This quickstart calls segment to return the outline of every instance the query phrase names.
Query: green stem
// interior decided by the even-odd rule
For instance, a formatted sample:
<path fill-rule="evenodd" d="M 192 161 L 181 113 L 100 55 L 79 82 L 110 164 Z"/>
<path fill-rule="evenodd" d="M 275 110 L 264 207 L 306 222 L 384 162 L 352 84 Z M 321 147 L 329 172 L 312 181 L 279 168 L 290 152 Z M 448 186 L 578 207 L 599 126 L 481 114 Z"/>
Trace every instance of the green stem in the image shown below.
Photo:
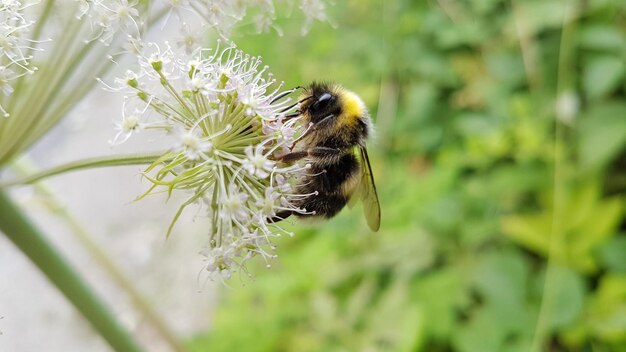
<path fill-rule="evenodd" d="M 550 335 L 550 319 L 556 304 L 556 293 L 559 288 L 556 276 L 557 264 L 557 257 L 559 250 L 563 248 L 565 241 L 565 225 L 562 221 L 566 205 L 565 194 L 565 175 L 564 170 L 567 151 L 563 126 L 559 119 L 554 119 L 555 134 L 553 148 L 554 157 L 553 174 L 553 193 L 552 197 L 553 207 L 546 272 L 543 284 L 543 290 L 535 330 L 529 351 L 534 352 L 542 351 L 546 341 Z M 556 84 L 557 88 L 556 96 L 563 92 L 567 77 L 567 70 L 572 66 L 570 61 L 572 37 L 576 23 L 574 20 L 568 22 L 568 16 L 577 17 L 578 10 L 575 5 L 567 6 L 563 16 L 561 36 L 559 47 L 559 58 Z"/>
<path fill-rule="evenodd" d="M 112 313 L 89 288 L 60 254 L 43 235 L 29 220 L 20 209 L 5 192 L 0 191 L 0 230 L 26 255 L 67 298 L 89 322 L 93 327 L 110 345 L 116 351 L 138 352 L 142 350 L 129 334 L 117 323 Z"/>
<path fill-rule="evenodd" d="M 89 158 L 68 163 L 35 173 L 35 174 L 14 180 L 0 182 L 0 189 L 12 186 L 19 185 L 29 184 L 51 176 L 77 170 L 102 167 L 130 165 L 151 164 L 164 154 L 164 152 L 152 154 L 126 155 L 119 155 Z"/>
<path fill-rule="evenodd" d="M 167 323 L 162 319 L 149 302 L 135 286 L 131 280 L 126 276 L 122 270 L 92 237 L 87 229 L 60 203 L 52 190 L 44 182 L 40 182 L 34 185 L 35 190 L 44 196 L 48 200 L 46 203 L 50 211 L 66 222 L 71 231 L 82 245 L 86 248 L 90 255 L 107 273 L 112 278 L 115 283 L 127 293 L 135 307 L 151 324 L 159 333 L 162 338 L 171 346 L 173 351 L 179 352 L 183 352 L 187 351 L 186 347 L 182 344 Z M 22 174 L 33 173 L 34 165 L 28 158 L 23 158 L 15 165 L 15 169 Z"/>

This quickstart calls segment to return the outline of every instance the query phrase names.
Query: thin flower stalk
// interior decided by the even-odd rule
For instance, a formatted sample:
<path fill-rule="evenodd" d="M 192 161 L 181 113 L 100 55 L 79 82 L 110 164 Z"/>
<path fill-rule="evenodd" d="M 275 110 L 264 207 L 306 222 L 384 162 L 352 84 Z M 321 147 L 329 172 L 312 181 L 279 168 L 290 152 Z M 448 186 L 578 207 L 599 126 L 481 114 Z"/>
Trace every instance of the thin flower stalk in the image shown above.
<path fill-rule="evenodd" d="M 106 42 L 103 38 L 94 35 L 94 29 L 87 17 L 78 16 L 80 5 L 74 1 L 56 1 L 48 0 L 41 3 L 33 3 L 27 14 L 38 20 L 27 22 L 35 26 L 30 36 L 23 39 L 29 46 L 22 51 L 24 55 L 37 69 L 31 67 L 31 74 L 18 76 L 14 81 L 13 89 L 9 95 L 0 96 L 0 104 L 8 118 L 0 119 L 0 165 L 8 162 L 35 142 L 61 119 L 96 83 L 95 76 L 102 75 L 113 65 L 109 58 L 112 52 L 116 52 L 128 35 L 138 33 L 138 29 L 132 28 L 128 31 L 120 27 L 111 38 L 111 43 Z M 65 26 L 60 29 L 60 22 Z"/>

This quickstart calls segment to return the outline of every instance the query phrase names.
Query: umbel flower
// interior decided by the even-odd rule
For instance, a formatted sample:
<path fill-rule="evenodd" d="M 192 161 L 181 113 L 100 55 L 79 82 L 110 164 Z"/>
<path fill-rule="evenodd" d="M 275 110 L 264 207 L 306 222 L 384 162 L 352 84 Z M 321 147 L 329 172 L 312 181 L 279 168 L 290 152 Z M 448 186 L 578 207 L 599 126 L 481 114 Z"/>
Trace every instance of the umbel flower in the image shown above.
<path fill-rule="evenodd" d="M 215 0 L 169 0 L 170 10 L 170 15 L 174 14 L 179 17 L 186 13 L 193 14 L 218 32 L 224 38 L 229 37 L 230 33 L 237 24 L 243 23 L 244 19 L 249 18 L 259 32 L 265 32 L 272 28 L 276 29 L 278 33 L 282 33 L 279 27 L 275 25 L 276 15 L 276 5 L 287 9 L 288 13 L 296 5 L 304 17 L 302 31 L 302 35 L 306 34 L 315 20 L 323 22 L 328 20 L 326 13 L 326 0 L 280 0 L 277 5 L 274 0 L 251 1 Z"/>
<path fill-rule="evenodd" d="M 26 74 L 30 74 L 35 72 L 36 68 L 28 67 L 32 58 L 29 53 L 31 51 L 30 42 L 25 38 L 25 34 L 34 22 L 27 19 L 24 14 L 25 10 L 33 4 L 31 3 L 25 3 L 15 0 L 3 0 L 0 4 L 0 93 L 7 96 L 13 93 L 12 81 Z M 9 115 L 0 104 L 0 112 L 5 116 Z"/>
<path fill-rule="evenodd" d="M 160 46 L 152 43 L 145 45 L 149 53 L 139 56 L 140 71 L 128 73 L 115 82 L 134 93 L 125 100 L 123 118 L 117 125 L 118 133 L 110 143 L 118 145 L 142 130 L 161 130 L 175 135 L 178 142 L 144 171 L 152 186 L 142 197 L 160 190 L 170 193 L 179 190 L 185 190 L 190 196 L 180 207 L 168 231 L 168 236 L 175 222 L 187 206 L 194 204 L 202 208 L 210 220 L 206 250 L 207 270 L 214 276 L 229 278 L 235 271 L 249 275 L 244 263 L 257 255 L 267 261 L 275 257 L 272 239 L 283 234 L 292 235 L 270 220 L 278 211 L 287 210 L 305 213 L 306 209 L 298 209 L 291 202 L 306 195 L 297 195 L 292 184 L 307 172 L 309 166 L 305 164 L 281 164 L 275 157 L 292 147 L 297 137 L 304 132 L 298 117 L 285 117 L 293 104 L 258 57 L 249 56 L 231 45 L 219 49 L 199 49 L 189 54 L 175 54 L 167 44 Z"/>

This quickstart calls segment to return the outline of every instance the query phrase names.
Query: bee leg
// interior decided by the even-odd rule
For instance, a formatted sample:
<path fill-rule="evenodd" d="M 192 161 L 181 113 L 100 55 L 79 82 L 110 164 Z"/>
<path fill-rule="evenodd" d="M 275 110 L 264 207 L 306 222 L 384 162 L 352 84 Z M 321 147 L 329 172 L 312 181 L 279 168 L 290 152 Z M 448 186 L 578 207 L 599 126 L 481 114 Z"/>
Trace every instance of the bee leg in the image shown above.
<path fill-rule="evenodd" d="M 281 155 L 275 159 L 285 162 L 291 162 L 299 160 L 305 157 L 309 154 L 307 150 L 301 150 L 303 151 L 299 151 L 291 152 Z"/>
<path fill-rule="evenodd" d="M 310 122 L 307 128 L 304 133 L 294 140 L 289 149 L 291 151 L 299 141 L 303 139 L 311 133 L 320 129 L 324 124 L 330 122 L 328 121 L 335 116 L 331 114 L 331 115 L 327 116 L 320 121 L 316 123 Z M 287 115 L 285 115 L 286 120 L 300 115 L 301 114 L 300 110 L 295 112 Z"/>
<path fill-rule="evenodd" d="M 284 115 L 285 120 L 287 120 L 301 115 L 301 112 L 299 111 L 295 111 L 295 112 L 288 114 Z"/>
<path fill-rule="evenodd" d="M 270 223 L 276 223 L 286 219 L 293 214 L 293 211 L 289 210 L 284 210 L 279 212 L 274 216 L 266 220 Z"/>
<path fill-rule="evenodd" d="M 310 133 L 312 130 L 313 123 L 309 123 L 309 125 L 302 135 L 301 135 L 294 140 L 289 147 L 288 146 L 289 151 L 293 151 L 294 148 L 297 144 L 300 141 L 310 134 Z"/>
<path fill-rule="evenodd" d="M 330 122 L 332 118 L 336 117 L 334 116 L 336 115 L 332 114 L 325 117 L 313 125 L 312 130 L 317 130 L 321 129 L 324 125 Z"/>
<path fill-rule="evenodd" d="M 305 157 L 310 156 L 322 158 L 331 158 L 338 157 L 344 154 L 343 150 L 333 148 L 323 147 L 316 147 L 308 149 L 292 152 L 284 154 L 276 158 L 275 160 L 279 160 L 285 162 L 291 162 L 299 160 Z"/>
<path fill-rule="evenodd" d="M 340 156 L 346 153 L 339 149 L 326 147 L 315 147 L 307 150 L 308 154 L 309 155 L 315 157 L 331 157 Z"/>

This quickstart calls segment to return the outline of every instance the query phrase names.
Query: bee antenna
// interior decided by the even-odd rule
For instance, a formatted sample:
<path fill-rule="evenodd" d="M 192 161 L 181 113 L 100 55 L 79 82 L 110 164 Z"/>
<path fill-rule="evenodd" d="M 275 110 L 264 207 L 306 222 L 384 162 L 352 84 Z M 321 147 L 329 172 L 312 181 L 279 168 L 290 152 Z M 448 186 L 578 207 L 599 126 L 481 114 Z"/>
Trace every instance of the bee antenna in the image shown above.
<path fill-rule="evenodd" d="M 297 106 L 300 103 L 298 102 L 295 103 L 279 111 L 279 113 L 282 113 L 290 110 Z"/>
<path fill-rule="evenodd" d="M 299 103 L 301 103 L 313 98 L 314 96 L 312 95 L 310 95 L 306 97 L 299 101 Z"/>
<path fill-rule="evenodd" d="M 314 97 L 312 96 L 314 95 L 310 95 L 291 105 L 283 109 L 284 110 L 279 111 L 280 113 L 288 111 L 292 109 L 298 105 Z M 298 88 L 293 88 L 296 89 Z M 274 100 L 276 100 L 275 98 Z M 282 96 L 282 93 L 281 94 Z"/>
<path fill-rule="evenodd" d="M 300 86 L 297 86 L 293 88 L 285 91 L 279 94 L 272 100 L 271 100 L 270 104 L 272 104 L 290 94 L 299 89 L 304 88 Z"/>

